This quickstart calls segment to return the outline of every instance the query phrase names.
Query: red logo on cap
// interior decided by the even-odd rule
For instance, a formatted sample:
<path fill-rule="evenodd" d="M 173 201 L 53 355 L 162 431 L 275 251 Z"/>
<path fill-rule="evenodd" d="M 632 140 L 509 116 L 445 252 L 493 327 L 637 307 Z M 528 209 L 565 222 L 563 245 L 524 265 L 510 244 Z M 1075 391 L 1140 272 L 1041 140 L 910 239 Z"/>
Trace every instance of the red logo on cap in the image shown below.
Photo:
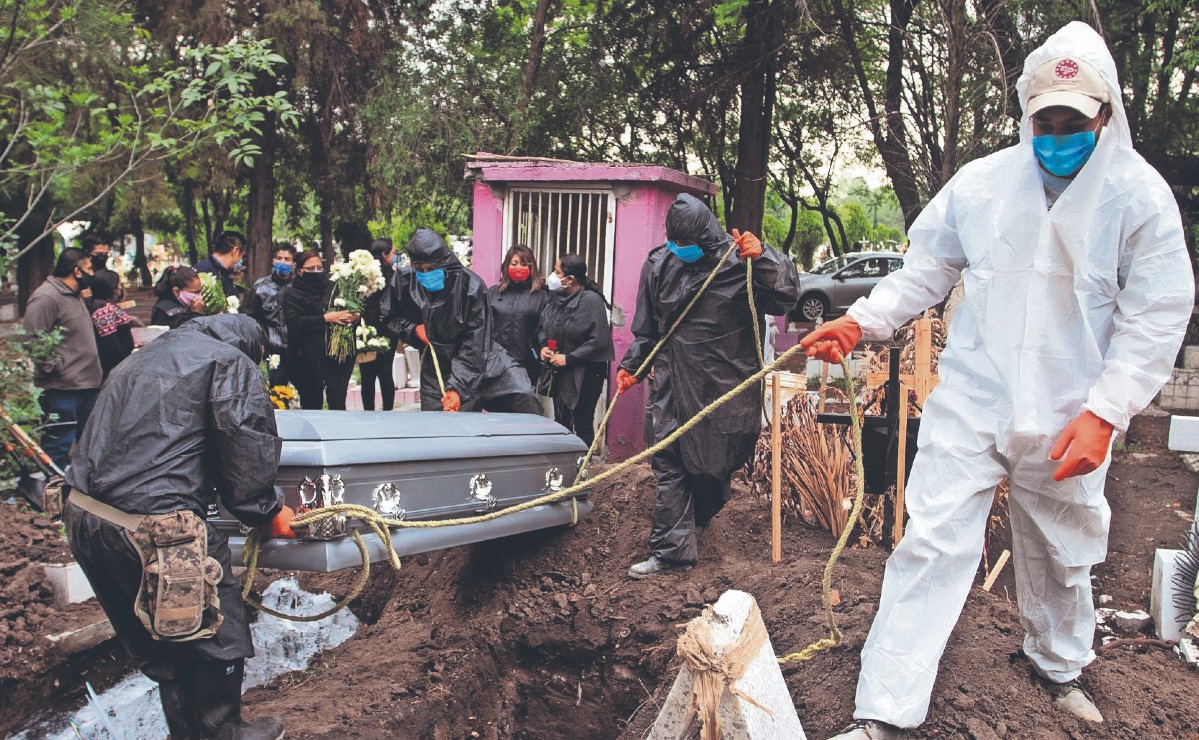
<path fill-rule="evenodd" d="M 1079 71 L 1079 67 L 1077 63 L 1070 59 L 1064 59 L 1055 66 L 1055 76 L 1061 79 L 1070 79 L 1076 76 Z"/>

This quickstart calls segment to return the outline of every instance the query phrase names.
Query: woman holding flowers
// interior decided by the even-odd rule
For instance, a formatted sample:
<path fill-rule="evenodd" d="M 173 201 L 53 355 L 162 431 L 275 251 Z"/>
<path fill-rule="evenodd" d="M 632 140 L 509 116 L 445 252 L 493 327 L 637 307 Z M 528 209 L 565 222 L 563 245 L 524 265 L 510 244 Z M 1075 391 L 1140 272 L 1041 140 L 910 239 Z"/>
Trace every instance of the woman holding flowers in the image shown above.
<path fill-rule="evenodd" d="M 332 356 L 328 349 L 333 335 L 340 331 L 348 331 L 352 348 L 354 325 L 359 320 L 359 313 L 333 304 L 334 286 L 324 269 L 324 263 L 318 251 L 310 250 L 302 253 L 297 259 L 300 271 L 290 287 L 283 292 L 282 308 L 288 333 L 287 362 L 292 375 L 292 381 L 299 393 L 301 409 L 320 409 L 327 404 L 328 409 L 345 409 L 348 386 L 354 364 L 354 352 L 341 356 Z"/>

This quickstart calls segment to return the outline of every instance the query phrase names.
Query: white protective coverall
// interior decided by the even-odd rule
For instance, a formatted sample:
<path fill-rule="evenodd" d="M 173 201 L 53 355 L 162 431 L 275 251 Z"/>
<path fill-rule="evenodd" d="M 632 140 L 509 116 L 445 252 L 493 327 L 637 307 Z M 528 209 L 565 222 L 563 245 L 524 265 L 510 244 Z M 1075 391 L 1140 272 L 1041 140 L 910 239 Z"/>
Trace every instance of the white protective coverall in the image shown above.
<path fill-rule="evenodd" d="M 1017 85 L 1022 110 L 1027 110 L 1029 76 L 1041 62 L 1068 54 L 1098 68 L 1110 92 L 1112 113 L 1093 154 L 1051 210 L 1047 206 L 1027 115 L 1022 117 L 1019 144 L 966 165 L 929 204 L 912 226 L 906 264 L 848 310 L 869 340 L 887 340 L 901 324 L 943 299 L 962 276 L 965 298 L 956 313 L 940 363 L 940 383 L 924 407 L 917 454 L 907 487 L 908 523 L 904 538 L 887 563 L 878 614 L 862 652 L 855 716 L 913 728 L 925 719 L 940 657 L 975 577 L 995 486 L 1007 475 L 1015 575 L 1025 651 L 1038 672 L 1053 682 L 1071 681 L 1093 658 L 1094 613 L 1089 568 L 1105 558 L 1110 511 L 1103 493 L 1108 462 L 1092 473 L 1055 482 L 1049 452 L 1066 424 L 1087 409 L 1122 431 L 1168 379 L 1191 312 L 1195 289 L 1177 204 L 1164 180 L 1133 150 L 1113 58 L 1093 29 L 1075 21 L 1057 32 L 1028 57 Z"/>

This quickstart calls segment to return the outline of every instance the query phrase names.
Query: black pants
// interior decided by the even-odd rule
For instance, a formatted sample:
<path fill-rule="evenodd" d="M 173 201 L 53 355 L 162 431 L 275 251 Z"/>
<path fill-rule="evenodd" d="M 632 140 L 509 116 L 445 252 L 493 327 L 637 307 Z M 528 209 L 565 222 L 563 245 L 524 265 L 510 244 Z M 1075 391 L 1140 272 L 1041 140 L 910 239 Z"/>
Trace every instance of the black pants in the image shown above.
<path fill-rule="evenodd" d="M 320 409 L 326 406 L 331 410 L 345 410 L 349 381 L 352 375 L 354 361 L 352 357 L 343 362 L 325 355 L 317 361 L 299 362 L 289 368 L 292 374 L 292 382 L 299 394 L 301 409 Z"/>
<path fill-rule="evenodd" d="M 594 414 L 608 374 L 608 363 L 594 363 L 594 367 L 589 365 L 584 372 L 578 398 L 573 407 L 567 404 L 559 397 L 554 397 L 554 407 L 555 421 L 570 430 L 590 447 L 594 441 L 595 435 Z"/>
<path fill-rule="evenodd" d="M 393 409 L 396 392 L 396 386 L 393 375 L 393 364 L 397 348 L 393 345 L 391 349 L 385 352 L 378 352 L 375 361 L 358 364 L 361 378 L 361 393 L 363 410 L 375 410 L 375 385 L 377 380 L 382 399 L 381 407 L 385 412 Z"/>
<path fill-rule="evenodd" d="M 696 528 L 705 526 L 723 507 L 731 497 L 731 480 L 689 473 L 685 468 L 677 441 L 652 456 L 650 463 L 658 484 L 652 510 L 650 544 L 653 554 L 661 559 L 677 563 L 692 564 L 698 561 Z"/>

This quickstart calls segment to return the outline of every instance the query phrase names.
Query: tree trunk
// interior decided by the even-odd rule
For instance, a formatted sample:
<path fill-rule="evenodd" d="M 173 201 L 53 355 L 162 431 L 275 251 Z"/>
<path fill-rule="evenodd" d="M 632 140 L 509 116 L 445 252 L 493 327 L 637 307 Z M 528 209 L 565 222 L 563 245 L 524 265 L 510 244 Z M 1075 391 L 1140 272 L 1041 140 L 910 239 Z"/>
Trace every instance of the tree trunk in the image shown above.
<path fill-rule="evenodd" d="M 275 199 L 275 188 L 274 167 L 277 139 L 274 116 L 270 115 L 261 125 L 264 133 L 258 140 L 262 150 L 255 160 L 251 170 L 247 208 L 248 212 L 246 228 L 247 246 L 247 275 L 255 277 L 266 273 L 271 261 L 271 252 L 273 244 L 273 226 Z"/>
<path fill-rule="evenodd" d="M 153 280 L 148 265 L 146 250 L 144 225 L 140 213 L 133 215 L 131 224 L 134 230 L 135 246 L 135 256 L 134 265 L 140 276 L 142 286 L 149 287 Z"/>
<path fill-rule="evenodd" d="M 17 260 L 18 312 L 23 315 L 30 296 L 35 289 L 40 286 L 52 272 L 54 263 L 54 240 L 52 236 L 45 236 L 36 245 Z M 35 208 L 34 212 L 25 221 L 16 233 L 18 251 L 30 244 L 42 233 L 50 217 L 49 208 L 44 198 Z"/>
<path fill-rule="evenodd" d="M 727 220 L 728 227 L 761 234 L 767 187 L 772 115 L 775 95 L 775 53 L 778 20 L 774 16 L 782 1 L 771 3 L 750 2 L 746 7 L 746 32 L 739 55 L 745 70 L 740 86 L 741 100 L 737 162 L 731 212 Z"/>
<path fill-rule="evenodd" d="M 184 221 L 184 234 L 186 245 L 186 252 L 189 264 L 195 264 L 198 260 L 196 224 L 195 181 L 187 178 L 182 184 L 183 197 L 180 204 L 183 211 Z"/>

